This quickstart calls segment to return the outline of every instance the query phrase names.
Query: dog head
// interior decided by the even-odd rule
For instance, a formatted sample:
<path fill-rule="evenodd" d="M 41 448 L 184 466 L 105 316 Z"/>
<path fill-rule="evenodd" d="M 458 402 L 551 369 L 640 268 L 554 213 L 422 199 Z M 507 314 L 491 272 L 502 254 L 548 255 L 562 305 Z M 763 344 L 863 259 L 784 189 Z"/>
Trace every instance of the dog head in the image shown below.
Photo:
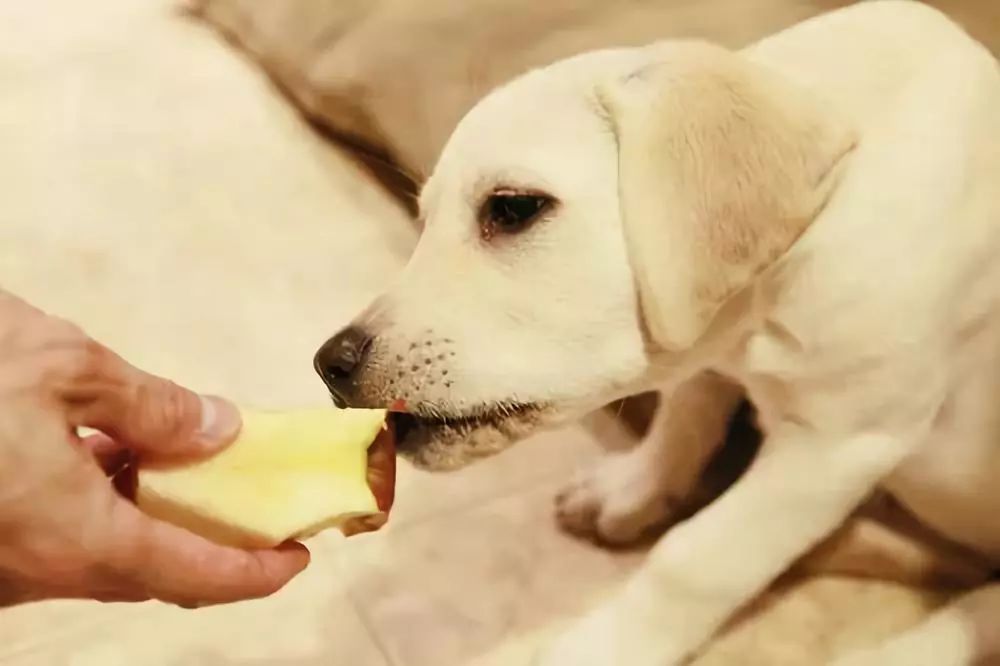
<path fill-rule="evenodd" d="M 836 166 L 854 143 L 850 131 L 806 92 L 739 55 L 706 44 L 682 42 L 586 54 L 526 75 L 484 98 L 457 126 L 420 198 L 426 229 L 411 259 L 393 287 L 317 352 L 316 367 L 341 405 L 392 407 L 409 414 L 399 418 L 400 449 L 421 466 L 448 469 L 497 451 L 538 426 L 571 419 L 681 367 L 709 329 L 721 308 L 789 247 L 807 227 L 829 195 Z"/>

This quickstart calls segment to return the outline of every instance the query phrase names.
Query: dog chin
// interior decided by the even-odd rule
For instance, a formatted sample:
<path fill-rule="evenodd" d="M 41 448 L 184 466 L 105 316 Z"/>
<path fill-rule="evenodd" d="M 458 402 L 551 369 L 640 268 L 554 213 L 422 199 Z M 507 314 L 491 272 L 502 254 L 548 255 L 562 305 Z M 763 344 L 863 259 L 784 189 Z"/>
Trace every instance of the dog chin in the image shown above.
<path fill-rule="evenodd" d="M 474 416 L 452 416 L 446 415 L 424 416 L 413 413 L 392 413 L 390 417 L 396 433 L 398 453 L 418 468 L 430 471 L 454 471 L 481 459 L 492 456 L 508 448 L 514 443 L 555 420 L 552 409 L 534 404 L 519 404 L 483 408 L 473 411 Z"/>

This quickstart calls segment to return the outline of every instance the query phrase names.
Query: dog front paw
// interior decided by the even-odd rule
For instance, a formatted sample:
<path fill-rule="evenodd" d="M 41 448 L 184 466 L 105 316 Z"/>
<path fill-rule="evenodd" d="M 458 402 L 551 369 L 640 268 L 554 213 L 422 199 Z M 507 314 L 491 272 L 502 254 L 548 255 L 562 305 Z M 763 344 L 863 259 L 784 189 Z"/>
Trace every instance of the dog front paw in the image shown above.
<path fill-rule="evenodd" d="M 629 453 L 608 455 L 594 468 L 578 475 L 556 498 L 556 512 L 558 521 L 565 530 L 578 536 L 595 539 L 609 545 L 620 546 L 636 542 L 655 528 L 668 525 L 676 515 L 676 504 L 667 488 L 661 470 L 652 469 L 644 459 Z"/>

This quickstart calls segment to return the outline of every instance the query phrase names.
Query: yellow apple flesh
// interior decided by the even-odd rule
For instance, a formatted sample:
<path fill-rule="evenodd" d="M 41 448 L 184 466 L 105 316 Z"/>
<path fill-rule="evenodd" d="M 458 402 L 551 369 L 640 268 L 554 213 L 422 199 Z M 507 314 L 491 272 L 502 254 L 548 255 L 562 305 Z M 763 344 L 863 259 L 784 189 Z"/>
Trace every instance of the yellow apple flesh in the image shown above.
<path fill-rule="evenodd" d="M 348 535 L 381 527 L 392 502 L 395 462 L 391 434 L 385 428 L 385 410 L 323 408 L 279 412 L 243 411 L 243 428 L 235 441 L 213 457 L 181 466 L 139 467 L 136 479 L 136 500 L 138 507 L 149 515 L 187 529 L 222 544 L 248 548 L 269 548 L 288 540 L 305 538 L 328 528 L 339 527 Z M 377 464 L 381 469 L 370 469 L 370 464 Z"/>

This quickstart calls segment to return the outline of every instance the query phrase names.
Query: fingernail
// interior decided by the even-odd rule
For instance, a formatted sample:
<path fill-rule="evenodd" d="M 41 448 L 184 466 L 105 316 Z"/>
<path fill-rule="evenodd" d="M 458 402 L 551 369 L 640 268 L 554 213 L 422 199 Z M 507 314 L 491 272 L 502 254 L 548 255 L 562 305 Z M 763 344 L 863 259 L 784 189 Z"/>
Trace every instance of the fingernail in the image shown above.
<path fill-rule="evenodd" d="M 198 435 L 200 439 L 213 443 L 222 443 L 231 441 L 238 433 L 242 424 L 241 416 L 237 408 L 227 401 L 215 396 L 200 396 L 201 402 L 201 422 Z"/>

